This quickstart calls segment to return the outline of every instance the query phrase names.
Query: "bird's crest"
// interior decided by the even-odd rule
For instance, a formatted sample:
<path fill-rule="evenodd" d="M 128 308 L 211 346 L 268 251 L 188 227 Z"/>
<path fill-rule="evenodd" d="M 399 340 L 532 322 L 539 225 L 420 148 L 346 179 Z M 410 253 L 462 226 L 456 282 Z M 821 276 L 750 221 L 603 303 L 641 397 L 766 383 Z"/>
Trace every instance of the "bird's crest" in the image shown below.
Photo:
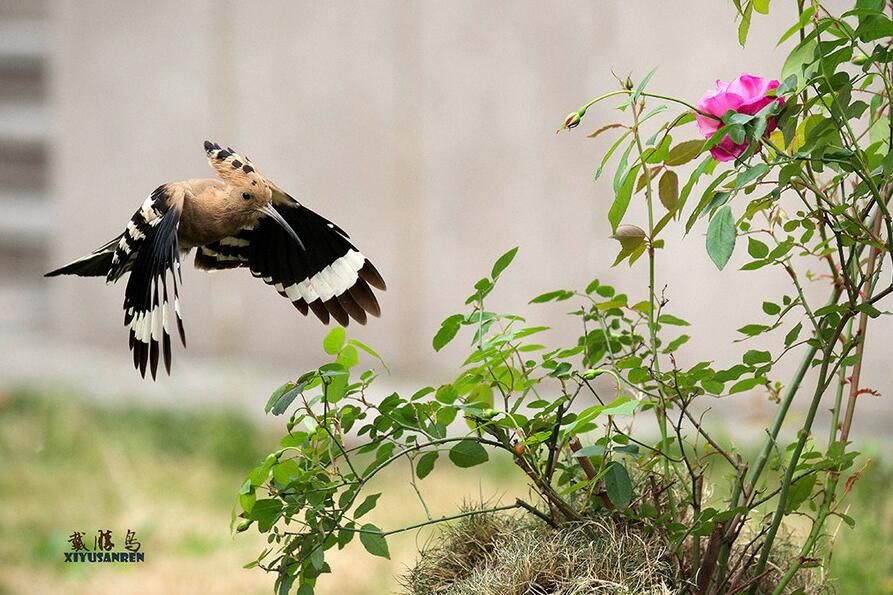
<path fill-rule="evenodd" d="M 204 145 L 210 165 L 214 168 L 218 175 L 224 182 L 237 186 L 250 186 L 266 182 L 256 170 L 252 162 L 246 157 L 238 153 L 230 147 L 222 148 L 216 143 L 205 141 Z"/>

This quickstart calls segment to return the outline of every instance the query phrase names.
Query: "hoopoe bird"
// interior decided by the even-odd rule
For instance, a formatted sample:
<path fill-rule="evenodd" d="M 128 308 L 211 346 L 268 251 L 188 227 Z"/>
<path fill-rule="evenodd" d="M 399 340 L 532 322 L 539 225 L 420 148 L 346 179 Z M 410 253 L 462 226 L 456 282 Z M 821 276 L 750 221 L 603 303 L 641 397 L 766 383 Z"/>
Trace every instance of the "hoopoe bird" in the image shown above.
<path fill-rule="evenodd" d="M 205 140 L 204 147 L 209 161 L 220 179 L 194 179 L 161 185 L 151 193 L 127 224 L 122 233 L 88 255 L 45 275 L 49 277 L 60 275 L 104 276 L 110 284 L 129 272 L 123 308 L 134 365 L 144 379 L 148 367 L 154 380 L 160 358 L 170 375 L 172 327 L 175 321 L 180 340 L 185 348 L 185 334 L 180 310 L 181 258 L 195 247 L 194 265 L 203 271 L 245 267 L 288 300 L 305 316 L 311 311 L 326 325 L 331 318 L 346 327 L 351 319 L 365 325 L 368 314 L 379 317 L 380 307 L 372 287 L 385 291 L 386 284 L 372 263 L 350 242 L 347 232 L 306 207 L 260 174 L 248 157 Z"/>

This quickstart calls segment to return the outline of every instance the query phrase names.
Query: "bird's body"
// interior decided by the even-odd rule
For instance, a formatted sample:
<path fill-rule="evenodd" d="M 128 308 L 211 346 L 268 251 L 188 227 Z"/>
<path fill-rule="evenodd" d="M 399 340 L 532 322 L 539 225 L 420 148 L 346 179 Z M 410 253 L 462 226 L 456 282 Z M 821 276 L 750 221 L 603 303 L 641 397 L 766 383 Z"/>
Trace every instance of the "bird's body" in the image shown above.
<path fill-rule="evenodd" d="M 346 327 L 351 318 L 365 325 L 368 313 L 378 317 L 381 310 L 370 286 L 385 290 L 385 283 L 373 265 L 352 245 L 344 231 L 304 206 L 258 173 L 251 162 L 234 151 L 206 141 L 205 148 L 210 162 L 221 179 L 193 179 L 160 185 L 134 214 L 122 233 L 90 254 L 46 275 L 104 276 L 113 283 L 129 272 L 124 304 L 125 323 L 130 329 L 130 343 L 135 365 L 144 376 L 148 365 L 154 379 L 160 358 L 169 373 L 171 358 L 170 333 L 175 321 L 183 345 L 186 340 L 179 308 L 180 257 L 195 248 L 195 264 L 198 269 L 211 270 L 245 267 L 290 300 L 303 315 L 311 311 L 326 325 L 331 317 Z"/>

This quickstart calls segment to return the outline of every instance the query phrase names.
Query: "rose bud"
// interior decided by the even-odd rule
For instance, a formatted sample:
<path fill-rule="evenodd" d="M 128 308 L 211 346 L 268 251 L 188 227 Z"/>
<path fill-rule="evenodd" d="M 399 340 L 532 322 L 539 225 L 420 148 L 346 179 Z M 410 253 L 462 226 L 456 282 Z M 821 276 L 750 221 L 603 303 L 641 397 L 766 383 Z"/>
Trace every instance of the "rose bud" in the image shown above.
<path fill-rule="evenodd" d="M 563 125 L 559 130 L 570 129 L 574 128 L 580 124 L 582 116 L 581 112 L 573 112 L 567 116 L 565 121 Z"/>

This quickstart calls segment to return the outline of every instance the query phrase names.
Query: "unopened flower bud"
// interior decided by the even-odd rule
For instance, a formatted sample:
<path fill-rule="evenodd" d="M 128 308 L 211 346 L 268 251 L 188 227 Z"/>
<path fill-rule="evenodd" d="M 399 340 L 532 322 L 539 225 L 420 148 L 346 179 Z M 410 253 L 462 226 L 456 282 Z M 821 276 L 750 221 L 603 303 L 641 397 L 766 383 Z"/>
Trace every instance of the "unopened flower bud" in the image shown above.
<path fill-rule="evenodd" d="M 646 234 L 642 228 L 634 225 L 619 225 L 611 238 L 619 241 L 623 249 L 631 250 L 636 248 L 645 240 Z"/>
<path fill-rule="evenodd" d="M 870 58 L 866 54 L 861 52 L 857 52 L 850 61 L 856 65 L 862 65 L 868 62 Z"/>
<path fill-rule="evenodd" d="M 242 521 L 237 525 L 236 530 L 238 532 L 243 532 L 247 530 L 251 525 L 253 521 L 247 519 Z"/>
<path fill-rule="evenodd" d="M 583 115 L 579 112 L 573 112 L 568 115 L 563 125 L 559 130 L 570 129 L 574 128 L 579 125 Z"/>
<path fill-rule="evenodd" d="M 582 378 L 586 380 L 591 380 L 603 374 L 607 373 L 607 371 L 603 369 L 588 369 L 581 374 Z"/>

